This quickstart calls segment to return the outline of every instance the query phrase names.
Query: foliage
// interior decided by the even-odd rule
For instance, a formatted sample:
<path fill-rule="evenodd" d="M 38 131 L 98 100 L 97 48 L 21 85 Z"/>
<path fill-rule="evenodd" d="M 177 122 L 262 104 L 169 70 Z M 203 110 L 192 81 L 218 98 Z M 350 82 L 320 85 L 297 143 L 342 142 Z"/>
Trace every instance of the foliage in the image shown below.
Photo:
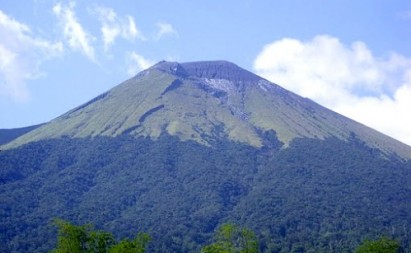
<path fill-rule="evenodd" d="M 78 224 L 90 222 L 105 231 L 116 234 L 116 238 L 133 238 L 137 228 L 148 232 L 153 239 L 146 249 L 150 252 L 200 252 L 201 246 L 211 242 L 215 229 L 229 220 L 256 231 L 260 252 L 353 252 L 362 240 L 385 234 L 399 241 L 406 251 L 410 251 L 411 231 L 411 180 L 411 162 L 404 162 L 394 157 L 387 157 L 356 140 L 344 141 L 332 137 L 324 140 L 312 139 L 296 139 L 286 148 L 281 146 L 274 133 L 267 133 L 265 147 L 257 148 L 224 139 L 216 139 L 211 146 L 201 145 L 193 141 L 181 141 L 175 137 L 163 135 L 156 140 L 120 135 L 115 138 L 105 137 L 78 139 L 63 138 L 46 140 L 28 144 L 19 148 L 0 152 L 0 252 L 46 252 L 55 247 L 55 230 L 49 228 L 50 217 L 60 217 Z"/>
<path fill-rule="evenodd" d="M 57 248 L 51 252 L 56 253 L 78 253 L 87 252 L 91 245 L 89 231 L 88 233 L 89 228 L 87 225 L 83 226 L 76 226 L 66 222 L 62 220 L 56 220 L 55 223 L 59 228 L 59 232 Z"/>
<path fill-rule="evenodd" d="M 355 252 L 358 253 L 395 253 L 399 252 L 400 246 L 398 242 L 385 237 L 383 237 L 379 239 L 374 241 L 367 240 L 362 243 L 356 250 Z"/>
<path fill-rule="evenodd" d="M 53 253 L 125 253 L 144 253 L 148 243 L 151 239 L 149 235 L 144 233 L 139 233 L 134 240 L 125 239 L 117 243 L 116 242 L 112 234 L 104 231 L 96 231 L 92 230 L 90 225 L 77 226 L 62 220 L 58 219 L 54 222 L 58 227 L 58 242 L 56 248 L 50 252 Z"/>
<path fill-rule="evenodd" d="M 121 241 L 117 244 L 112 247 L 109 251 L 109 253 L 144 253 L 147 247 L 147 246 L 151 239 L 149 235 L 144 233 L 139 233 L 134 240 L 131 240 L 125 239 Z"/>
<path fill-rule="evenodd" d="M 202 248 L 201 253 L 258 253 L 258 242 L 254 232 L 246 228 L 240 228 L 235 225 L 231 224 L 223 224 L 216 233 L 215 238 L 215 243 L 207 245 Z"/>

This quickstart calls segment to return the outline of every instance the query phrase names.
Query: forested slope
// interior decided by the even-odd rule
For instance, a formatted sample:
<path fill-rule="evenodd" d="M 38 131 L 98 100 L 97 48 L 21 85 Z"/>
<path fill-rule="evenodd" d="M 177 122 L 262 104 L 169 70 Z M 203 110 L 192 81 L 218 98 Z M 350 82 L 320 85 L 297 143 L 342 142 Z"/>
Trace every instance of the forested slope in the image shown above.
<path fill-rule="evenodd" d="M 274 132 L 265 132 L 260 135 L 266 141 L 261 148 L 230 141 L 224 138 L 215 139 L 209 147 L 193 141 L 181 141 L 177 138 L 165 134 L 156 139 L 129 136 L 84 138 L 75 139 L 63 138 L 29 143 L 16 149 L 6 150 L 0 153 L 1 245 L 0 252 L 29 252 L 46 251 L 53 247 L 56 232 L 50 223 L 56 216 L 78 224 L 91 222 L 98 228 L 112 232 L 118 237 L 133 237 L 136 231 L 144 231 L 151 235 L 153 239 L 148 252 L 194 252 L 211 241 L 214 230 L 222 223 L 231 222 L 244 225 L 255 231 L 259 239 L 262 252 L 350 252 L 365 239 L 374 239 L 382 235 L 387 235 L 400 241 L 406 250 L 410 250 L 411 212 L 411 164 L 395 156 L 389 157 L 377 150 L 366 146 L 353 135 L 347 142 L 332 137 L 324 140 L 304 138 L 294 139 L 286 149 L 277 139 Z"/>

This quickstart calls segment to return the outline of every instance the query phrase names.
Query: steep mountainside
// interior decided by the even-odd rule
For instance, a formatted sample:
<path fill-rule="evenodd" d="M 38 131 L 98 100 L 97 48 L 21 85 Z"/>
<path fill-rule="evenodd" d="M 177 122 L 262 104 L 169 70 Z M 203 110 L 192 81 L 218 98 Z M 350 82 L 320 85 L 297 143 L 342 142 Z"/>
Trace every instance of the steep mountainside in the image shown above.
<path fill-rule="evenodd" d="M 182 140 L 194 140 L 207 145 L 214 136 L 216 129 L 231 140 L 249 144 L 256 147 L 262 147 L 261 131 L 274 130 L 281 141 L 288 145 L 290 141 L 297 137 L 305 137 L 322 139 L 333 136 L 346 141 L 352 133 L 370 146 L 390 154 L 394 153 L 405 158 L 411 158 L 411 148 L 395 140 L 333 112 L 307 99 L 298 96 L 229 62 L 211 62 L 177 63 L 161 62 L 105 93 L 20 138 L 6 147 L 14 147 L 28 142 L 51 138 L 70 137 L 117 136 L 123 134 L 130 134 L 136 136 L 149 136 L 155 138 L 165 132 L 178 137 Z"/>
<path fill-rule="evenodd" d="M 411 148 L 406 145 L 329 110 L 307 99 L 302 98 L 229 62 L 211 62 L 177 63 L 161 62 L 92 100 L 2 146 L 0 154 L 0 252 L 47 252 L 56 244 L 56 229 L 51 225 L 54 218 L 65 219 L 75 224 L 94 223 L 97 229 L 109 231 L 120 238 L 132 237 L 139 231 L 148 232 L 153 238 L 149 252 L 199 252 L 200 248 L 211 241 L 215 229 L 222 223 L 230 222 L 249 227 L 256 232 L 260 242 L 260 251 L 265 253 L 314 252 L 318 253 L 351 252 L 365 239 L 374 239 L 384 235 L 398 240 L 407 253 L 411 250 Z"/>

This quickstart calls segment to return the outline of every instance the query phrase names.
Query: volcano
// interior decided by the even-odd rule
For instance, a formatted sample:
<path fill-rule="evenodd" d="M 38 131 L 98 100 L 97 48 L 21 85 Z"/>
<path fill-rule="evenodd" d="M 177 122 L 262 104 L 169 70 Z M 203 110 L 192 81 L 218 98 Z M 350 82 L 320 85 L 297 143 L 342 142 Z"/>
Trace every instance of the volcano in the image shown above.
<path fill-rule="evenodd" d="M 287 146 L 291 140 L 300 137 L 323 139 L 332 136 L 346 141 L 353 133 L 373 148 L 379 149 L 390 154 L 394 153 L 405 158 L 411 158 L 411 152 L 409 147 L 323 107 L 308 99 L 303 98 L 229 62 L 223 61 L 185 63 L 161 62 L 142 72 L 111 90 L 74 109 L 19 139 L 11 147 L 38 140 L 63 137 L 78 138 L 100 136 L 109 136 L 113 137 L 123 134 L 129 134 L 135 136 L 149 136 L 155 139 L 163 132 L 178 137 L 182 140 L 193 140 L 207 145 L 208 139 L 213 139 L 217 129 L 230 140 L 246 143 L 256 147 L 262 147 L 262 140 L 258 133 L 271 130 L 276 132 L 279 139 Z"/>
<path fill-rule="evenodd" d="M 146 231 L 154 237 L 150 252 L 193 252 L 209 241 L 215 228 L 225 222 L 232 222 L 252 228 L 259 235 L 261 252 L 349 252 L 364 239 L 387 235 L 402 241 L 403 247 L 409 248 L 411 225 L 411 147 L 291 92 L 227 61 L 213 61 L 180 63 L 163 61 L 147 69 L 103 94 L 47 123 L 31 128 L 1 146 L 0 159 L 1 239 L 0 252 L 33 252 L 49 250 L 55 243 L 50 221 L 58 216 L 76 223 L 92 223 L 119 236 L 130 236 L 137 231 Z"/>

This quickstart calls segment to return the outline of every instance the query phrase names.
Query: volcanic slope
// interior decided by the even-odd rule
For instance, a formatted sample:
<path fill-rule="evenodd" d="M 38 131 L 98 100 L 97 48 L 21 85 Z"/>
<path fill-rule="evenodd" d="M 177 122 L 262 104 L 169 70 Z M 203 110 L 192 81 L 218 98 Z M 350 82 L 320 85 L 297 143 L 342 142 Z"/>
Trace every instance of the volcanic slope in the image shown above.
<path fill-rule="evenodd" d="M 309 100 L 296 95 L 229 62 L 217 61 L 184 63 L 161 62 L 88 102 L 45 124 L 11 136 L 9 130 L 0 153 L 0 253 L 48 252 L 56 245 L 57 230 L 51 225 L 54 218 L 61 218 L 76 224 L 92 223 L 99 229 L 112 232 L 117 238 L 134 237 L 139 230 L 149 233 L 153 239 L 147 252 L 200 252 L 201 247 L 212 242 L 214 232 L 221 224 L 229 222 L 248 227 L 256 232 L 260 243 L 260 252 L 352 252 L 364 239 L 375 239 L 384 235 L 398 240 L 407 252 L 411 252 L 411 154 L 410 147 L 327 109 Z"/>
<path fill-rule="evenodd" d="M 287 146 L 293 138 L 302 137 L 322 139 L 333 136 L 345 141 L 353 134 L 366 143 L 369 147 L 381 150 L 388 154 L 395 154 L 404 158 L 411 158 L 410 147 L 365 126 L 351 120 L 323 107 L 308 99 L 303 98 L 229 62 L 222 61 L 186 63 L 161 62 L 103 94 L 21 137 L 3 148 L 15 147 L 25 143 L 46 139 L 65 137 L 75 138 L 82 137 L 109 136 L 113 137 L 123 134 L 129 134 L 135 136 L 149 136 L 155 139 L 163 132 L 178 137 L 182 140 L 192 140 L 208 145 L 210 140 L 216 137 L 217 133 L 231 140 L 249 144 L 256 147 L 262 147 L 261 132 L 272 130 L 276 132 L 279 139 Z"/>

